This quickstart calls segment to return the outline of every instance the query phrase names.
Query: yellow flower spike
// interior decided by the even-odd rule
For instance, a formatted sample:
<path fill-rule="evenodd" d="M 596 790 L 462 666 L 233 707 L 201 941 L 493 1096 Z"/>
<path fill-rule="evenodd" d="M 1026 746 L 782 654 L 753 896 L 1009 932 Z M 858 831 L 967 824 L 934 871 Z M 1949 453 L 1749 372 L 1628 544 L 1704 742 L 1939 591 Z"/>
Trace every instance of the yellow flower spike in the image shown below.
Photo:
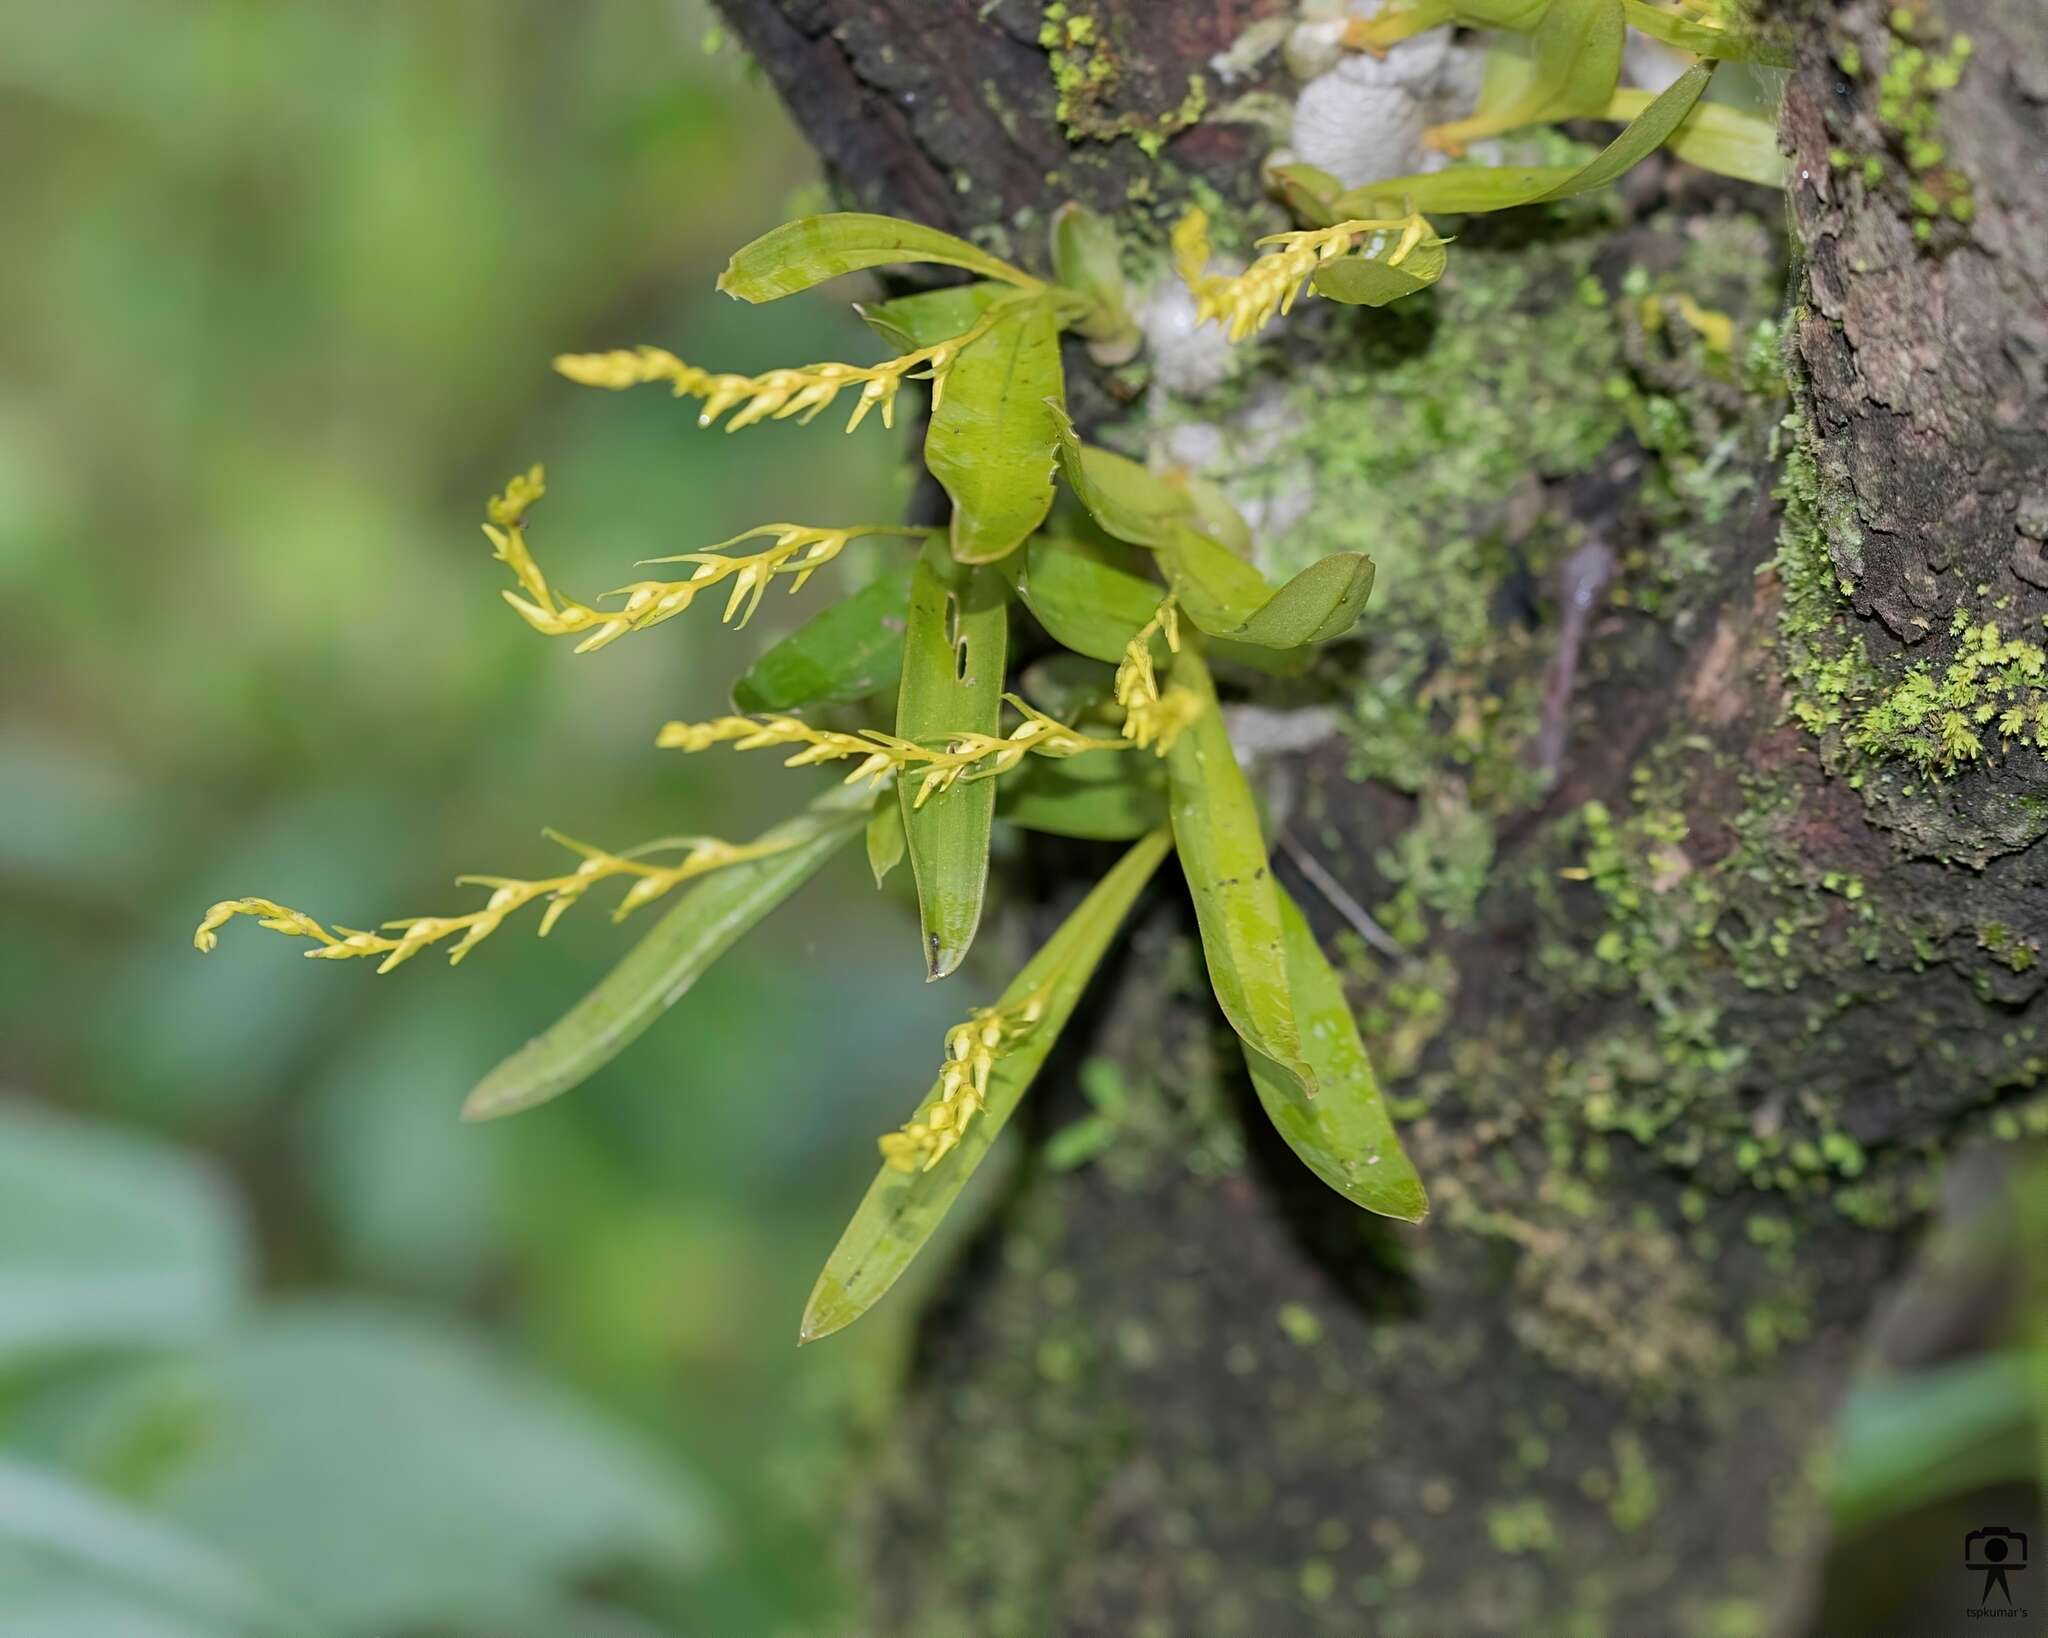
<path fill-rule="evenodd" d="M 526 511 L 545 494 L 545 477 L 543 465 L 535 464 L 524 474 L 515 475 L 507 484 L 503 494 L 492 498 L 487 505 L 487 514 L 491 523 L 507 530 L 522 523 Z"/>
<path fill-rule="evenodd" d="M 316 941 L 306 956 L 327 959 L 381 956 L 377 972 L 387 973 L 426 948 L 459 933 L 463 936 L 448 950 L 451 966 L 499 927 L 508 915 L 539 899 L 548 899 L 538 930 L 545 937 L 559 917 L 599 881 L 623 875 L 634 879 L 614 915 L 615 920 L 662 896 L 680 884 L 726 866 L 770 855 L 797 844 L 789 842 L 730 843 L 714 837 L 676 836 L 648 843 L 616 855 L 548 830 L 547 837 L 583 857 L 574 872 L 537 880 L 477 875 L 459 876 L 458 885 L 490 887 L 490 896 L 479 910 L 457 916 L 400 918 L 383 923 L 383 932 L 339 927 L 331 932 L 311 917 L 264 898 L 224 900 L 210 908 L 195 932 L 194 945 L 203 952 L 215 948 L 220 927 L 238 915 L 253 916 L 267 929 Z M 649 863 L 645 854 L 683 850 L 683 857 L 674 864 Z"/>
<path fill-rule="evenodd" d="M 1163 638 L 1170 652 L 1179 652 L 1178 613 L 1176 601 L 1169 597 L 1126 647 L 1113 684 L 1116 699 L 1127 711 L 1122 733 L 1135 747 L 1151 749 L 1163 758 L 1202 709 L 1199 698 L 1183 686 L 1160 691 L 1150 641 L 1155 634 Z"/>
<path fill-rule="evenodd" d="M 934 748 L 868 728 L 855 735 L 816 727 L 796 717 L 778 714 L 755 717 L 728 716 L 697 723 L 671 721 L 658 730 L 657 747 L 694 753 L 726 742 L 741 750 L 797 745 L 784 766 L 807 766 L 854 757 L 861 759 L 844 783 L 921 772 L 922 777 L 912 806 L 919 808 L 963 779 L 993 778 L 1015 767 L 1029 753 L 1058 757 L 1128 748 L 1123 741 L 1091 738 L 1043 714 L 1015 695 L 1004 696 L 1025 719 L 1007 735 L 961 734 Z"/>
<path fill-rule="evenodd" d="M 835 362 L 773 370 L 754 377 L 712 373 L 686 363 L 664 349 L 649 346 L 594 354 L 557 356 L 555 369 L 576 383 L 615 391 L 646 384 L 669 384 L 675 395 L 702 399 L 699 425 L 708 427 L 733 410 L 725 428 L 730 432 L 766 420 L 797 419 L 802 425 L 827 408 L 849 387 L 859 387 L 846 430 L 850 432 L 876 407 L 885 426 L 892 426 L 894 399 L 905 380 L 930 381 L 936 409 L 946 374 L 960 353 L 992 328 L 1007 302 L 998 301 L 963 333 L 873 366 L 858 366 Z"/>
<path fill-rule="evenodd" d="M 702 551 L 644 560 L 648 563 L 689 563 L 695 571 L 682 581 L 640 580 L 606 594 L 624 599 L 616 609 L 599 609 L 553 592 L 528 547 L 524 533 L 525 513 L 545 492 L 539 466 L 514 480 L 486 507 L 490 521 L 483 526 L 497 559 L 510 567 L 524 595 L 507 588 L 500 595 L 536 630 L 551 637 L 589 633 L 575 646 L 576 653 L 594 652 L 629 632 L 649 629 L 686 610 L 705 588 L 731 582 L 722 620 L 744 627 L 753 616 L 774 576 L 789 576 L 791 594 L 801 590 L 814 573 L 839 555 L 852 539 L 874 535 L 922 537 L 931 530 L 892 524 L 856 525 L 838 529 L 789 523 L 762 524 Z M 734 556 L 724 555 L 732 547 L 764 537 L 772 543 L 762 551 Z"/>
<path fill-rule="evenodd" d="M 1175 265 L 1196 303 L 1198 324 L 1214 319 L 1224 326 L 1231 341 L 1237 343 L 1291 309 L 1319 265 L 1358 250 L 1367 257 L 1396 267 L 1425 242 L 1438 242 L 1430 222 L 1418 213 L 1391 219 L 1352 219 L 1328 227 L 1275 234 L 1256 242 L 1265 251 L 1241 275 L 1210 274 L 1206 213 L 1198 209 L 1188 212 L 1172 232 Z M 1384 237 L 1392 232 L 1400 235 L 1389 248 Z M 1361 246 L 1358 242 L 1365 234 L 1374 236 Z"/>
<path fill-rule="evenodd" d="M 917 748 L 870 730 L 858 735 L 816 728 L 793 716 L 777 714 L 760 717 L 729 716 L 698 723 L 671 721 L 658 730 L 657 747 L 695 753 L 726 742 L 740 751 L 794 745 L 799 749 L 785 761 L 785 766 L 809 766 L 856 756 L 863 760 L 845 780 L 849 785 L 867 777 L 878 781 L 907 760 L 906 752 Z"/>
<path fill-rule="evenodd" d="M 246 897 L 215 903 L 206 913 L 194 934 L 194 947 L 203 953 L 212 951 L 218 944 L 218 929 L 236 916 L 243 915 L 258 917 L 260 926 L 286 934 L 312 938 L 324 944 L 334 944 L 340 941 L 309 916 L 266 899 Z"/>
<path fill-rule="evenodd" d="M 1010 1008 L 976 1008 L 966 1021 L 951 1028 L 946 1035 L 938 1101 L 900 1129 L 880 1137 L 877 1144 L 886 1164 L 898 1172 L 931 1171 L 958 1143 L 971 1122 L 984 1106 L 995 1062 L 1042 1020 L 1051 990 L 1050 982 Z"/>
<path fill-rule="evenodd" d="M 1120 750 L 1126 748 L 1117 741 L 1088 736 L 1048 716 L 1014 693 L 1006 693 L 1003 699 L 1025 719 L 1008 736 L 1009 742 L 1037 754 L 1060 758 L 1102 750 Z"/>
<path fill-rule="evenodd" d="M 502 495 L 492 497 L 487 505 L 487 521 L 482 528 L 492 543 L 495 557 L 511 569 L 522 588 L 541 610 L 552 611 L 555 605 L 545 579 L 524 545 L 523 524 L 526 512 L 545 494 L 544 469 L 536 463 L 526 474 L 513 476 Z"/>

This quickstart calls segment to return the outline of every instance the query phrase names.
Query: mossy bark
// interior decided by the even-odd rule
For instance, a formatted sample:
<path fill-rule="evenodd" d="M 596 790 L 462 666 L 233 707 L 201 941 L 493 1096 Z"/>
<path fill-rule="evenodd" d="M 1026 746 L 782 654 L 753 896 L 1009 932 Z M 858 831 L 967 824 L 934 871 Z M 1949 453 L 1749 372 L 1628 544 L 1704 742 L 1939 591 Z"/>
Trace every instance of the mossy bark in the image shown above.
<path fill-rule="evenodd" d="M 1229 384 L 1190 399 L 1132 372 L 1086 388 L 1096 436 L 1160 457 L 1201 447 L 1269 522 L 1268 557 L 1362 545 L 1382 567 L 1368 622 L 1304 681 L 1249 695 L 1282 868 L 1348 972 L 1436 1212 L 1415 1231 L 1363 1218 L 1275 1147 L 1201 989 L 1184 907 L 1163 891 L 1135 930 L 1120 974 L 1028 1108 L 1033 1147 L 930 1314 L 866 1516 L 875 1631 L 920 1633 L 1753 1633 L 1796 1623 L 1821 1525 L 1810 1472 L 1863 1335 L 1956 1148 L 2048 1124 L 2038 944 L 2048 933 L 2048 774 L 2027 647 L 2048 614 L 2048 375 L 2047 14 L 2028 0 L 1806 7 L 1782 126 L 1792 159 L 1790 243 L 1778 197 L 1653 161 L 1606 201 L 1465 224 L 1442 289 L 1382 314 L 1310 304 Z M 1191 196 L 1244 236 L 1284 224 L 1258 196 L 1259 127 L 1211 112 L 1183 130 L 1195 78 L 1271 6 L 1097 0 L 1045 10 L 1012 0 L 725 0 L 851 203 L 931 220 L 1034 263 L 1053 207 L 1080 196 L 1151 247 Z M 1085 1113 L 1077 1081 L 1117 1111 L 1108 1148 L 1078 1170 L 1049 1168 L 1036 1141 Z M 1295 861 L 1306 853 L 1381 917 L 1408 954 L 1377 954 Z M 1053 59 L 1073 14 L 1106 69 Z M 1035 855 L 1050 896 L 1076 853 Z"/>

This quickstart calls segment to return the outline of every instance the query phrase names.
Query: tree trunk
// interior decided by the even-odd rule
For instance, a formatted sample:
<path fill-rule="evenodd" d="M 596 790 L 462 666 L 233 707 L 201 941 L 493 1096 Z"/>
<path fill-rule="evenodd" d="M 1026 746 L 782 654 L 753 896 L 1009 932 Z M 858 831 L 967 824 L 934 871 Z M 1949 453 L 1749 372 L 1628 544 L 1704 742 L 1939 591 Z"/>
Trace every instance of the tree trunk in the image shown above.
<path fill-rule="evenodd" d="M 929 1315 L 866 1540 L 879 1631 L 910 1633 L 1748 1633 L 1795 1625 L 1823 1530 L 1808 1475 L 1866 1328 L 1959 1145 L 2043 1127 L 2040 948 L 2048 918 L 2048 663 L 2034 642 L 2048 613 L 2048 11 L 2031 0 L 1815 1 L 1787 24 L 1800 48 L 1781 123 L 1792 166 L 1790 247 L 1779 197 L 1656 159 L 1585 208 L 1467 220 L 1440 290 L 1384 312 L 1307 301 L 1228 382 L 1159 354 L 1105 380 L 1068 370 L 1097 438 L 1218 475 L 1253 515 L 1270 568 L 1357 546 L 1381 563 L 1363 635 L 1236 720 L 1271 805 L 1280 867 L 1349 976 L 1435 1212 L 1414 1231 L 1364 1218 L 1276 1148 L 1196 981 L 1182 907 L 1157 893 L 1100 1008 L 1026 1106 L 1036 1136 L 1084 1110 L 1073 1086 L 1121 1083 L 1115 1142 L 1090 1165 L 1056 1173 L 1033 1150 Z M 1287 223 L 1261 196 L 1262 114 L 1296 89 L 1272 54 L 1226 85 L 1213 65 L 1277 0 L 722 0 L 853 206 L 912 215 L 1041 266 L 1044 222 L 1066 197 L 1115 213 L 1143 265 L 1194 196 L 1240 244 Z M 1734 321 L 1733 357 L 1713 351 L 1711 311 Z"/>

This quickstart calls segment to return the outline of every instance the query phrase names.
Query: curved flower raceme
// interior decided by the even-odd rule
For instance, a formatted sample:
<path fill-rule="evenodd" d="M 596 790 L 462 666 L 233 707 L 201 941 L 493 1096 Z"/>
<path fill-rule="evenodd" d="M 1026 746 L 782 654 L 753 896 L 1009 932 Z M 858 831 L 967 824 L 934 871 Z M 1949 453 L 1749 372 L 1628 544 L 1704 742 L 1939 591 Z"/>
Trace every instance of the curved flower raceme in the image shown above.
<path fill-rule="evenodd" d="M 648 563 L 680 562 L 694 565 L 694 572 L 684 581 L 637 580 L 606 595 L 625 599 L 619 607 L 600 610 L 554 591 L 533 557 L 525 537 L 525 513 L 545 492 L 543 468 L 535 466 L 489 503 L 484 529 L 497 559 L 512 571 L 525 595 L 507 588 L 500 595 L 536 630 L 553 637 L 589 633 L 575 646 L 577 654 L 600 649 L 629 632 L 650 628 L 688 609 L 699 593 L 722 585 L 728 590 L 721 620 L 744 627 L 756 612 L 772 578 L 790 576 L 790 593 L 800 591 L 813 573 L 837 557 L 852 539 L 876 535 L 920 537 L 931 531 L 886 523 L 833 528 L 786 523 L 762 524 L 702 551 L 644 560 Z M 727 549 L 763 537 L 772 543 L 760 552 L 727 556 Z"/>
<path fill-rule="evenodd" d="M 648 384 L 669 383 L 675 395 L 702 398 L 699 425 L 709 427 L 730 410 L 738 409 L 725 423 L 728 432 L 765 420 L 795 418 L 804 424 L 832 404 L 845 389 L 860 389 L 846 428 L 850 432 L 877 407 L 885 426 L 892 425 L 894 401 L 905 380 L 930 381 L 934 411 L 942 400 L 946 376 L 960 354 L 994 327 L 1011 303 L 997 301 L 967 331 L 875 365 L 863 366 L 834 362 L 774 370 L 755 376 L 712 373 L 687 363 L 664 349 L 650 346 L 593 354 L 561 355 L 553 361 L 558 372 L 581 385 L 617 390 Z"/>
<path fill-rule="evenodd" d="M 852 758 L 859 759 L 844 783 L 896 773 L 905 778 L 921 771 L 914 808 L 966 778 L 995 777 L 1013 768 L 1029 753 L 1061 758 L 1088 753 L 1129 749 L 1127 741 L 1090 737 L 1042 713 L 1012 693 L 1003 697 L 1025 719 L 1007 735 L 960 733 L 938 746 L 928 746 L 869 728 L 852 733 L 821 729 L 790 715 L 729 716 L 696 723 L 672 721 L 659 730 L 657 745 L 694 753 L 725 742 L 743 750 L 796 745 L 785 766 L 805 766 Z"/>
<path fill-rule="evenodd" d="M 383 933 L 338 926 L 331 931 L 313 918 L 268 899 L 250 897 L 217 902 L 206 913 L 194 934 L 194 947 L 205 953 L 217 946 L 218 929 L 237 916 L 252 916 L 269 930 L 316 941 L 308 957 L 335 959 L 381 955 L 378 972 L 388 972 L 424 949 L 460 933 L 448 956 L 455 965 L 511 914 L 538 899 L 548 900 L 538 930 L 545 937 L 561 914 L 599 882 L 620 875 L 633 880 L 612 916 L 617 921 L 685 882 L 726 866 L 768 856 L 795 844 L 785 841 L 736 844 L 706 836 L 670 836 L 616 855 L 550 831 L 548 837 L 583 857 L 580 866 L 567 874 L 535 880 L 482 875 L 462 875 L 457 884 L 489 887 L 491 895 L 481 909 L 461 915 L 402 918 L 383 923 Z M 672 864 L 651 863 L 646 855 L 681 849 L 684 857 Z"/>

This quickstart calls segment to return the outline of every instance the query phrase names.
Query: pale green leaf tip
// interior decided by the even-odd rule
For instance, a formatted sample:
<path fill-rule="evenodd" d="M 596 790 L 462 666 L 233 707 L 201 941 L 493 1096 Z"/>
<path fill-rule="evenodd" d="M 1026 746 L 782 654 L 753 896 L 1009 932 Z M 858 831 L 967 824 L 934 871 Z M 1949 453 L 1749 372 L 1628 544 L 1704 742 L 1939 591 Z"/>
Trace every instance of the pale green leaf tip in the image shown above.
<path fill-rule="evenodd" d="M 948 944 L 936 933 L 928 933 L 926 937 L 927 957 L 927 982 L 936 982 L 949 976 L 959 968 L 969 949 L 968 943 Z"/>
<path fill-rule="evenodd" d="M 797 1340 L 800 1347 L 835 1333 L 859 1317 L 847 1302 L 843 1290 L 822 1276 L 808 1299 L 801 1321 Z"/>
<path fill-rule="evenodd" d="M 487 1077 L 466 1097 L 458 1116 L 465 1123 L 475 1123 L 503 1117 L 520 1111 L 527 1106 L 526 1101 L 515 1094 L 493 1086 L 491 1078 Z"/>

